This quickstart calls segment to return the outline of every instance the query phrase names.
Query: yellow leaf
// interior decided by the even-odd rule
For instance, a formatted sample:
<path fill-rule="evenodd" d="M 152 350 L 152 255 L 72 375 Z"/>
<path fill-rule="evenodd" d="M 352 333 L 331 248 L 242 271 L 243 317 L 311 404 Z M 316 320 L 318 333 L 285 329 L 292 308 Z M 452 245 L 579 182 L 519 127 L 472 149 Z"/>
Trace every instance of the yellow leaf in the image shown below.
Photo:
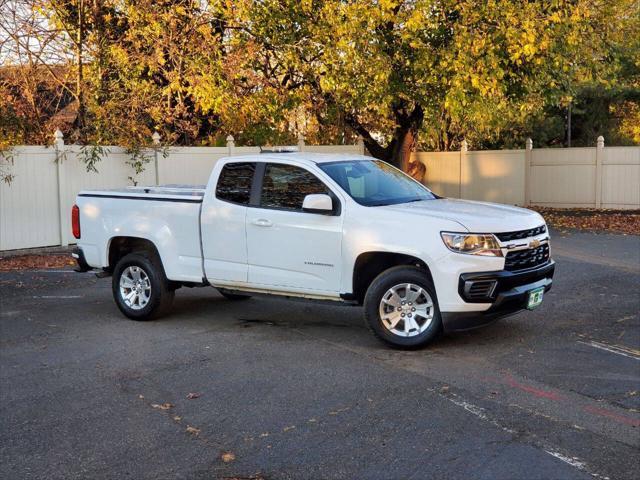
<path fill-rule="evenodd" d="M 223 452 L 221 455 L 221 460 L 225 463 L 229 463 L 235 460 L 236 458 L 235 454 L 231 452 Z"/>

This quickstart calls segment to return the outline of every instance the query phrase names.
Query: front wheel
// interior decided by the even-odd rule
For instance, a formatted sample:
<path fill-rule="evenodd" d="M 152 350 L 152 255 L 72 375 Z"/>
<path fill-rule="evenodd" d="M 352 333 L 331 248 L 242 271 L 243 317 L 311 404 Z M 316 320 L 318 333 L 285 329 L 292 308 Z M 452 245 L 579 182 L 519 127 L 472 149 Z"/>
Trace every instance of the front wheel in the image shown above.
<path fill-rule="evenodd" d="M 366 321 L 369 327 L 376 336 L 386 343 L 396 348 L 413 349 L 423 347 L 435 339 L 442 329 L 442 323 L 434 287 L 432 283 L 422 270 L 414 267 L 399 266 L 388 269 L 374 279 L 367 291 L 364 302 L 364 312 Z"/>
<path fill-rule="evenodd" d="M 113 273 L 112 290 L 115 301 L 121 312 L 126 316 L 134 320 L 148 320 L 162 315 L 168 310 L 172 303 L 174 296 L 174 290 L 170 288 L 160 261 L 156 256 L 144 252 L 128 254 L 118 261 Z"/>

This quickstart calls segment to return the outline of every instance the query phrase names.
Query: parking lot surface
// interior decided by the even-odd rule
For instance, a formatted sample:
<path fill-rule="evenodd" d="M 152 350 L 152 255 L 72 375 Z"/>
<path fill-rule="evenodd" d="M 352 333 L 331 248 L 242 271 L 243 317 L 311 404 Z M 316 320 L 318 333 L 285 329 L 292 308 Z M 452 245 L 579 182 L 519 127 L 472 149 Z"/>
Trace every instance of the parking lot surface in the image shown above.
<path fill-rule="evenodd" d="M 255 478 L 274 479 L 298 478 L 635 479 L 640 477 L 640 237 L 583 233 L 554 234 L 551 249 L 557 264 L 554 286 L 539 309 L 507 318 L 481 330 L 444 337 L 427 349 L 410 352 L 392 350 L 379 343 L 364 326 L 360 308 L 260 298 L 236 302 L 225 300 L 212 289 L 178 289 L 172 315 L 152 322 L 133 322 L 123 317 L 112 302 L 110 280 L 58 269 L 0 273 L 0 479 L 158 478 L 163 479 Z"/>

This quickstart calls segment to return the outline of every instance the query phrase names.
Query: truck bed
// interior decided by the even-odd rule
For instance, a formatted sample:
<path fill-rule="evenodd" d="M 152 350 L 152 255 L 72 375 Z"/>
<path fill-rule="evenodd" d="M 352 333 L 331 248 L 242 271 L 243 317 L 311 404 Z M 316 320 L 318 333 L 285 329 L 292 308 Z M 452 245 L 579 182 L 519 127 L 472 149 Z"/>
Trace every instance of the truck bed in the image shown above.
<path fill-rule="evenodd" d="M 81 237 L 78 242 L 84 253 L 88 264 L 96 268 L 107 267 L 109 260 L 108 250 L 113 238 L 126 237 L 148 239 L 157 247 L 168 279 L 178 281 L 201 282 L 203 277 L 202 260 L 200 246 L 200 211 L 205 191 L 205 186 L 179 185 L 160 185 L 162 186 L 132 187 L 115 189 L 82 191 L 78 194 L 77 203 L 80 210 Z"/>

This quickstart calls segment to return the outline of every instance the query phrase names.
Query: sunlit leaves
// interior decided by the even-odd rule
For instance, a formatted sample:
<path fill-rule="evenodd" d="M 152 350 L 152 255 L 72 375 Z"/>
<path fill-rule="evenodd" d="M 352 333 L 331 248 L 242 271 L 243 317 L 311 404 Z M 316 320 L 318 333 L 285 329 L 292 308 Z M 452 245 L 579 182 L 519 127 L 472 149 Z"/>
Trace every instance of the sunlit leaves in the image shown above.
<path fill-rule="evenodd" d="M 131 145 L 147 142 L 153 130 L 159 130 L 165 142 L 185 144 L 221 144 L 230 132 L 243 144 L 290 142 L 303 132 L 310 142 L 355 142 L 356 126 L 384 146 L 397 142 L 409 112 L 418 107 L 424 112 L 419 139 L 422 148 L 452 149 L 465 137 L 473 146 L 522 142 L 523 135 L 541 138 L 534 129 L 550 108 L 564 109 L 587 88 L 619 93 L 625 103 L 612 106 L 608 113 L 625 116 L 619 130 L 636 137 L 638 109 L 627 89 L 638 88 L 637 72 L 640 68 L 638 13 L 636 0 L 540 0 L 536 1 L 490 0 L 104 0 L 86 10 L 85 75 L 88 141 Z M 38 0 L 37 5 L 54 26 L 66 26 L 68 51 L 72 51 L 76 1 L 70 0 Z M 12 120 L 29 105 L 14 93 L 8 106 L 0 100 L 0 130 L 14 132 L 20 127 L 20 139 L 31 131 Z M 564 128 L 552 117 L 547 130 Z"/>

